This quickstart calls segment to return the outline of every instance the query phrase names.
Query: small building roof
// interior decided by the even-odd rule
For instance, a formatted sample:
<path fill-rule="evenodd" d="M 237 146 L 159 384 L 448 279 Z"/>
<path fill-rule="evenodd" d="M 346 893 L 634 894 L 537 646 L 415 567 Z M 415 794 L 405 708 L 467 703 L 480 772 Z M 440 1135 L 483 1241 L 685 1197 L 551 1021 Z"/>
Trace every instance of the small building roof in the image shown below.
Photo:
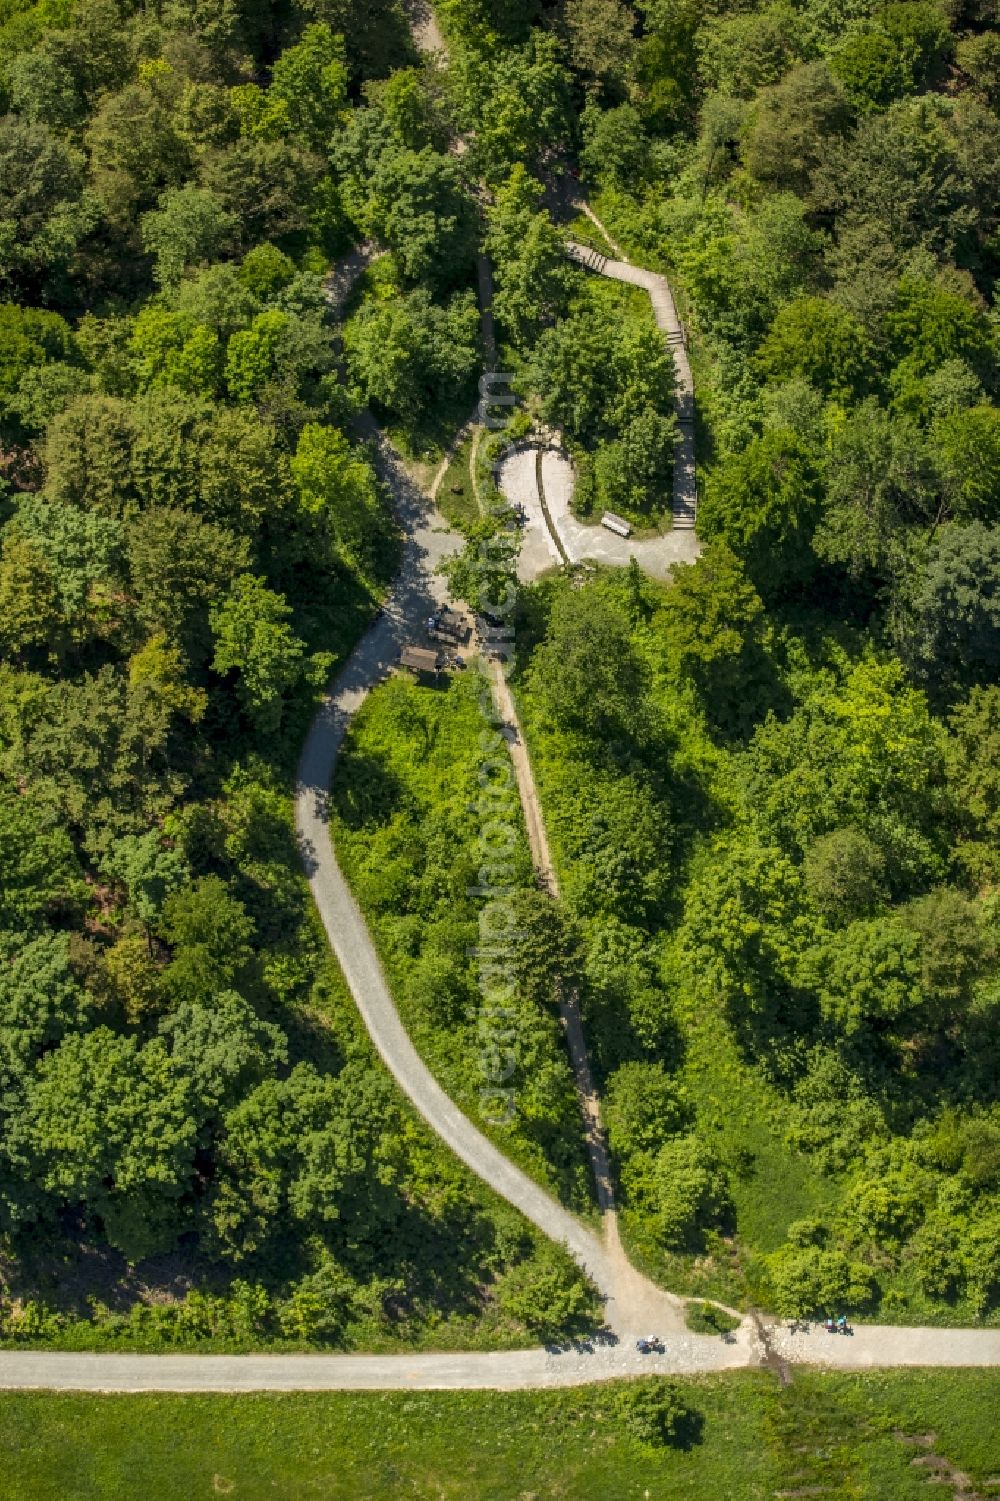
<path fill-rule="evenodd" d="M 435 672 L 439 670 L 440 664 L 440 657 L 437 652 L 424 648 L 412 646 L 404 646 L 401 652 L 400 661 L 402 666 L 420 672 Z"/>

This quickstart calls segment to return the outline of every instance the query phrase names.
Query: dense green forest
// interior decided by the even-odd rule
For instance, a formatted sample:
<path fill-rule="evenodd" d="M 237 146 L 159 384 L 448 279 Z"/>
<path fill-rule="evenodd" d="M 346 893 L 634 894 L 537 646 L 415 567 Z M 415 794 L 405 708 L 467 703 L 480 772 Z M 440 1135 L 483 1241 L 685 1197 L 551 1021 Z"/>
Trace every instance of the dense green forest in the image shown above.
<path fill-rule="evenodd" d="M 561 429 L 576 462 L 580 513 L 607 505 L 656 525 L 667 511 L 674 433 L 669 362 L 642 298 L 589 280 L 562 255 L 576 172 L 615 239 L 672 279 L 687 322 L 698 393 L 702 558 L 664 589 L 637 573 L 550 578 L 522 594 L 516 679 L 566 896 L 561 926 L 522 901 L 546 937 L 527 957 L 521 1040 L 525 1114 L 510 1131 L 513 1154 L 579 1206 L 588 1194 L 552 1009 L 534 982 L 557 967 L 579 980 L 631 1248 L 670 1284 L 808 1313 L 837 1301 L 909 1321 L 1000 1317 L 997 835 L 1000 831 L 1000 355 L 993 283 L 1000 264 L 1000 40 L 989 0 L 732 6 L 705 0 L 440 0 L 449 65 L 422 59 L 396 0 L 169 0 L 142 8 L 123 0 L 8 0 L 0 12 L 0 1268 L 3 1329 L 27 1338 L 510 1342 L 582 1306 L 564 1265 L 418 1128 L 372 1057 L 310 909 L 291 824 L 292 768 L 319 689 L 370 620 L 394 570 L 399 544 L 380 473 L 353 420 L 364 403 L 414 461 L 435 456 L 472 409 L 482 356 L 475 290 L 476 250 L 492 255 L 500 343 L 529 419 Z M 461 873 L 476 726 L 471 699 L 389 686 L 356 728 L 336 809 L 340 838 L 403 1005 L 442 1076 L 458 1079 L 471 994 Z M 380 248 L 339 329 L 329 318 L 323 279 L 336 258 L 367 239 Z"/>
<path fill-rule="evenodd" d="M 317 691 L 369 621 L 395 566 L 397 543 L 389 505 L 366 448 L 350 434 L 356 395 L 393 407 L 395 366 L 375 369 L 382 338 L 365 309 L 346 333 L 351 389 L 343 382 L 322 280 L 334 257 L 367 233 L 406 253 L 391 261 L 402 327 L 426 333 L 398 386 L 420 373 L 436 389 L 444 359 L 461 387 L 476 356 L 476 313 L 465 281 L 478 228 L 473 200 L 444 151 L 449 125 L 395 5 L 295 6 L 46 4 L 6 10 L 0 40 L 2 550 L 0 566 L 0 1327 L 17 1339 L 247 1346 L 262 1341 L 508 1343 L 563 1317 L 588 1297 L 554 1252 L 449 1158 L 403 1106 L 374 1059 L 310 908 L 292 825 L 290 780 Z"/>
<path fill-rule="evenodd" d="M 842 1304 L 902 1321 L 996 1321 L 1000 1299 L 1000 1118 L 997 1059 L 1000 689 L 1000 412 L 997 408 L 998 145 L 996 16 L 988 7 L 783 5 L 735 12 L 657 1 L 566 6 L 553 21 L 576 100 L 583 177 L 606 227 L 642 264 L 665 268 L 685 309 L 698 393 L 702 558 L 663 590 L 633 572 L 537 585 L 523 600 L 519 686 L 574 930 L 566 956 L 581 985 L 631 1247 L 665 1281 L 807 1315 Z M 543 354 L 579 314 L 563 303 L 550 330 L 532 331 L 526 391 L 546 415 L 553 365 Z M 566 390 L 609 392 L 617 345 L 606 341 L 604 362 L 581 360 Z M 496 268 L 500 289 L 523 278 L 526 250 Z M 637 493 L 616 474 L 604 498 Z M 582 218 L 573 230 L 609 250 Z M 623 434 L 589 433 L 621 450 Z M 599 334 L 592 316 L 577 349 Z"/>

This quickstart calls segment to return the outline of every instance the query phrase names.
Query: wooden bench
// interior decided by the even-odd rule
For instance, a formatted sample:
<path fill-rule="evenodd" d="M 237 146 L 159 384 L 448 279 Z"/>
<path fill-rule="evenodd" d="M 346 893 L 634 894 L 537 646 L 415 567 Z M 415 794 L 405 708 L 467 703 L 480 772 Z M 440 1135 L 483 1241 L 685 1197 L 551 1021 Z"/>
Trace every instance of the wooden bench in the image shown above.
<path fill-rule="evenodd" d="M 601 526 L 624 538 L 628 538 L 631 534 L 632 528 L 630 524 L 622 518 L 613 513 L 605 512 L 601 519 Z"/>

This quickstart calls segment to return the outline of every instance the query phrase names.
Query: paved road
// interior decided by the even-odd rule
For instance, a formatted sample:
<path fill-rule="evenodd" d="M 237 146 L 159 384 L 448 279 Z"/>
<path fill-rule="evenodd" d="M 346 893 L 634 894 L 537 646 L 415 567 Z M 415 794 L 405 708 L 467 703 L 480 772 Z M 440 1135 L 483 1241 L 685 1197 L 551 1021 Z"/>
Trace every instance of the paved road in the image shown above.
<path fill-rule="evenodd" d="M 497 1390 L 581 1385 L 648 1372 L 691 1374 L 746 1366 L 753 1356 L 746 1338 L 729 1345 L 714 1337 L 689 1335 L 670 1341 L 664 1356 L 641 1357 L 632 1344 L 569 1349 L 557 1354 L 544 1349 L 519 1351 L 382 1355 L 257 1355 L 235 1356 L 90 1354 L 47 1352 L 0 1352 L 0 1389 L 84 1390 L 102 1392 L 172 1391 L 176 1392 L 405 1389 L 416 1390 L 483 1389 Z"/>
<path fill-rule="evenodd" d="M 688 1334 L 667 1337 L 664 1355 L 640 1356 L 631 1342 L 527 1351 L 368 1355 L 151 1355 L 0 1351 L 0 1389 L 80 1390 L 98 1392 L 248 1392 L 252 1391 L 522 1389 L 582 1385 L 646 1373 L 688 1375 L 789 1362 L 849 1371 L 902 1366 L 979 1367 L 1000 1365 L 1000 1331 L 858 1327 L 852 1337 L 828 1336 L 820 1329 L 790 1337 L 783 1327 L 760 1332 L 746 1326 L 728 1339 Z"/>

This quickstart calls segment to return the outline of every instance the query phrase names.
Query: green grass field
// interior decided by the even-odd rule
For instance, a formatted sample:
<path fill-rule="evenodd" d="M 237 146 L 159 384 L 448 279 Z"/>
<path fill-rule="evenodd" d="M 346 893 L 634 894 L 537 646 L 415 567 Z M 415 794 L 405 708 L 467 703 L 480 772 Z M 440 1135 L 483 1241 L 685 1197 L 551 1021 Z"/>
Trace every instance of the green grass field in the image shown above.
<path fill-rule="evenodd" d="M 1000 1493 L 1000 1436 L 993 1420 L 1000 1400 L 1000 1373 L 915 1371 L 848 1377 L 801 1372 L 787 1389 L 763 1372 L 685 1382 L 685 1395 L 703 1417 L 700 1440 L 686 1451 L 647 1449 L 622 1434 L 614 1415 L 615 1385 L 542 1393 L 387 1393 L 303 1395 L 97 1397 L 38 1393 L 0 1396 L 0 1435 L 5 1461 L 0 1471 L 1 1501 L 192 1501 L 226 1494 L 243 1501 L 351 1498 L 460 1498 L 464 1501 L 565 1498 L 571 1501 L 754 1501 L 779 1495 L 816 1495 L 865 1501 L 945 1501 L 957 1491 L 954 1470 L 965 1472 L 980 1497 Z M 935 1469 L 952 1484 L 931 1484 Z"/>
<path fill-rule="evenodd" d="M 438 506 L 447 523 L 461 531 L 465 531 L 480 519 L 481 513 L 474 489 L 471 468 L 471 457 L 475 435 L 471 435 L 460 445 L 452 459 L 438 493 Z"/>

